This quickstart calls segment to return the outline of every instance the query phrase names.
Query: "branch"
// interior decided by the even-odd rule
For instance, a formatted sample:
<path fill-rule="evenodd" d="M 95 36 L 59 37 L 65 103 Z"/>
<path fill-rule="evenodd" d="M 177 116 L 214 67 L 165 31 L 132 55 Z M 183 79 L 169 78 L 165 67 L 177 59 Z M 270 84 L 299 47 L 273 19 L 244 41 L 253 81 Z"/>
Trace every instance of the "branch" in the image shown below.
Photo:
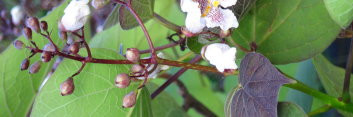
<path fill-rule="evenodd" d="M 161 24 L 170 29 L 178 33 L 181 33 L 181 27 L 167 20 L 158 14 L 156 13 L 153 14 L 154 18 L 155 19 Z"/>
<path fill-rule="evenodd" d="M 345 75 L 343 88 L 342 97 L 344 102 L 350 102 L 350 93 L 349 95 L 350 81 L 351 74 L 353 63 L 353 39 L 352 37 L 350 46 L 349 55 L 347 61 L 345 72 Z"/>

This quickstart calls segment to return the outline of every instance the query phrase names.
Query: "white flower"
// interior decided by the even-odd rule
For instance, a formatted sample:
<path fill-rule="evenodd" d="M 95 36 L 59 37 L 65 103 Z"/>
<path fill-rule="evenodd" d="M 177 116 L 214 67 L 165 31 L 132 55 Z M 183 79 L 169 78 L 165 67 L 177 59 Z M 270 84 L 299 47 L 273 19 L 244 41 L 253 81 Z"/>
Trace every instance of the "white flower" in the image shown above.
<path fill-rule="evenodd" d="M 88 5 L 89 0 L 72 0 L 66 8 L 65 7 L 64 13 L 65 13 L 61 20 L 62 25 L 64 26 L 66 30 L 70 31 L 74 31 L 79 29 L 84 26 L 84 25 L 86 22 L 90 13 L 90 10 Z"/>
<path fill-rule="evenodd" d="M 226 44 L 220 43 L 216 43 L 208 45 L 207 45 L 203 47 L 201 52 L 204 59 L 208 60 L 211 63 L 209 64 L 215 65 L 218 71 L 223 72 L 224 72 L 225 69 L 236 69 L 238 68 L 235 62 L 236 56 L 235 58 L 236 52 L 236 48 L 232 47 L 230 47 Z"/>
<path fill-rule="evenodd" d="M 20 8 L 22 7 L 18 5 L 14 7 L 11 9 L 11 12 L 12 20 L 15 25 L 19 25 L 21 21 L 24 17 L 25 13 L 24 13 L 22 8 Z"/>
<path fill-rule="evenodd" d="M 237 19 L 234 15 L 232 11 L 228 9 L 223 9 L 219 7 L 221 6 L 225 8 L 236 4 L 237 0 L 181 0 L 181 8 L 183 12 L 187 12 L 186 20 L 185 23 L 187 30 L 188 30 L 193 33 L 197 33 L 202 31 L 202 29 L 206 26 L 210 28 L 220 26 L 221 29 L 225 31 L 232 27 L 237 28 L 239 24 L 238 23 Z"/>
<path fill-rule="evenodd" d="M 157 65 L 156 69 L 151 73 L 148 75 L 148 78 L 155 78 L 159 75 L 157 74 L 164 70 L 166 70 L 170 67 L 167 65 Z M 159 53 L 156 55 L 160 58 L 166 58 L 164 54 L 163 53 Z M 154 66 L 154 64 L 153 64 L 148 68 L 147 69 L 148 71 L 152 70 L 152 69 Z M 136 78 L 142 80 L 145 78 L 143 77 L 138 77 Z M 147 66 L 147 64 L 144 65 Z M 146 59 L 145 57 L 144 59 Z"/>

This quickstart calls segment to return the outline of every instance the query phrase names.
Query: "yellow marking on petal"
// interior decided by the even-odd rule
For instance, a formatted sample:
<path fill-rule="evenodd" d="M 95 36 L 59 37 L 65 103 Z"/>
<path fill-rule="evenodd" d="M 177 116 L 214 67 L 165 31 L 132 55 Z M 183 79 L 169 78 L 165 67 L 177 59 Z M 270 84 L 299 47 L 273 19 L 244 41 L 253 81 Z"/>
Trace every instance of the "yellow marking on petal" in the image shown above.
<path fill-rule="evenodd" d="M 218 7 L 220 3 L 218 2 L 220 1 L 214 1 L 213 4 L 214 7 Z"/>

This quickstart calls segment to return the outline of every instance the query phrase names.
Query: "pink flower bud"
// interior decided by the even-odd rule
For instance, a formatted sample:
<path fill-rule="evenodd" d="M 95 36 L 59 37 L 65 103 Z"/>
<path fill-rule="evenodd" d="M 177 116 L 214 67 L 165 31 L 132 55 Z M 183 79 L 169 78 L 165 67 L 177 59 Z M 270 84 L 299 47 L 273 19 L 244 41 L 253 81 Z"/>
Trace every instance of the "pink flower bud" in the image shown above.
<path fill-rule="evenodd" d="M 115 81 L 115 85 L 119 88 L 124 88 L 128 87 L 130 83 L 130 79 L 128 74 L 123 73 L 118 75 L 117 74 Z"/>
<path fill-rule="evenodd" d="M 32 30 L 30 28 L 26 27 L 23 28 L 23 33 L 25 37 L 29 40 L 33 39 L 32 38 Z"/>
<path fill-rule="evenodd" d="M 36 62 L 30 66 L 29 71 L 30 75 L 31 74 L 37 73 L 40 69 L 41 67 L 41 63 L 42 62 L 38 61 Z"/>
<path fill-rule="evenodd" d="M 29 62 L 29 58 L 28 60 L 27 58 L 23 60 L 21 64 L 21 70 L 25 70 L 28 69 L 30 61 Z"/>
<path fill-rule="evenodd" d="M 136 103 L 136 96 L 137 96 L 136 92 L 133 91 L 128 94 L 124 96 L 123 101 L 123 108 L 128 108 L 133 107 Z"/>
<path fill-rule="evenodd" d="M 52 54 L 50 52 L 46 51 L 44 51 L 41 55 L 41 60 L 44 62 L 49 62 L 51 60 L 52 56 Z"/>
<path fill-rule="evenodd" d="M 48 27 L 48 25 L 46 21 L 41 21 L 40 24 L 41 29 L 45 31 L 47 31 Z"/>
<path fill-rule="evenodd" d="M 131 62 L 135 63 L 139 62 L 140 58 L 139 50 L 136 48 L 128 48 L 126 52 L 126 56 L 127 60 L 131 61 Z"/>
<path fill-rule="evenodd" d="M 73 79 L 74 78 L 70 77 L 68 79 L 63 82 L 60 86 L 61 95 L 64 96 L 69 95 L 73 93 L 75 88 Z"/>
<path fill-rule="evenodd" d="M 134 64 L 131 69 L 131 72 L 136 73 L 142 72 L 144 70 L 142 66 L 138 64 Z"/>
<path fill-rule="evenodd" d="M 77 54 L 79 52 L 79 48 L 80 44 L 77 42 L 74 43 L 69 46 L 69 49 L 70 53 L 75 54 Z"/>
<path fill-rule="evenodd" d="M 39 20 L 35 17 L 31 17 L 27 19 L 26 22 L 27 27 L 28 27 L 37 32 L 38 34 L 41 30 L 40 31 Z"/>
<path fill-rule="evenodd" d="M 20 50 L 21 49 L 23 48 L 24 44 L 23 42 L 19 40 L 15 40 L 13 43 L 13 44 L 15 48 Z"/>

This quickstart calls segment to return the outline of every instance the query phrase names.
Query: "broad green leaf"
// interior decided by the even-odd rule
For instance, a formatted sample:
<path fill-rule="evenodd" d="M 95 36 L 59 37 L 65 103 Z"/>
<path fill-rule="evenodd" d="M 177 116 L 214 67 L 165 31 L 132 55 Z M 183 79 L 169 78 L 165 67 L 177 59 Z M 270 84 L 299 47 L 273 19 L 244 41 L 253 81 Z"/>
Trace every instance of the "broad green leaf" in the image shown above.
<path fill-rule="evenodd" d="M 36 98 L 32 112 L 31 116 L 35 117 L 40 116 L 122 116 L 127 115 L 130 109 L 126 109 L 122 108 L 122 101 L 123 97 L 131 91 L 137 88 L 138 84 L 133 82 L 128 88 L 122 89 L 118 88 L 114 85 L 114 81 L 117 74 L 126 73 L 130 70 L 128 65 L 90 64 L 89 62 L 80 74 L 74 77 L 75 89 L 74 93 L 70 95 L 66 96 L 61 96 L 59 88 L 61 83 L 78 70 L 81 65 L 81 63 L 73 60 L 65 59 L 57 69 L 57 70 L 50 79 L 49 79 Z M 92 53 L 93 57 L 97 58 L 108 59 L 119 59 L 124 58 L 112 51 L 104 49 L 92 49 Z M 85 50 L 81 50 L 80 54 L 85 54 Z"/>
<path fill-rule="evenodd" d="M 238 0 L 236 4 L 233 6 L 231 8 L 233 12 L 239 21 L 240 20 L 241 20 L 245 14 L 249 11 L 251 7 L 255 4 L 256 0 Z"/>
<path fill-rule="evenodd" d="M 132 7 L 144 23 L 145 22 L 149 20 L 149 19 L 153 18 L 154 8 L 154 0 L 133 0 L 131 1 Z M 126 30 L 130 29 L 139 25 L 135 18 L 126 7 L 120 7 L 119 10 L 119 21 L 122 28 Z"/>
<path fill-rule="evenodd" d="M 254 6 L 241 21 L 239 28 L 234 31 L 232 35 L 233 39 L 242 46 L 249 48 L 250 43 L 254 42 L 258 45 L 257 52 L 261 53 L 267 57 L 274 64 L 283 64 L 301 61 L 309 58 L 323 51 L 333 41 L 340 30 L 340 26 L 334 21 L 329 13 L 324 1 L 322 0 L 258 0 Z M 340 3 L 343 1 L 335 1 Z"/>
<path fill-rule="evenodd" d="M 33 74 L 29 74 L 28 71 L 21 71 L 20 68 L 21 61 L 31 53 L 27 50 L 18 50 L 14 48 L 11 44 L 5 51 L 1 53 L 0 58 L 0 89 L 2 93 L 0 93 L 0 108 L 0 116 L 26 116 L 33 102 L 41 82 L 51 67 L 52 62 L 50 63 L 43 63 L 39 73 Z M 59 18 L 63 15 L 63 11 L 68 2 L 67 0 L 60 6 L 54 10 L 48 15 L 41 19 L 48 22 L 48 30 L 52 31 L 51 35 L 54 42 L 61 46 L 62 42 L 58 37 L 57 22 Z M 33 39 L 41 49 L 48 42 L 45 38 L 35 33 L 33 35 Z M 38 60 L 40 55 L 36 55 L 30 60 L 32 64 L 33 63 Z M 25 42 L 28 46 L 28 41 L 22 36 L 17 39 Z"/>
<path fill-rule="evenodd" d="M 278 117 L 307 117 L 307 115 L 301 107 L 294 103 L 286 102 L 279 102 L 277 106 L 277 109 Z"/>
<path fill-rule="evenodd" d="M 189 38 L 186 40 L 186 44 L 187 46 L 192 52 L 200 54 L 202 47 L 206 44 L 203 44 L 198 41 L 199 39 L 196 37 L 191 37 L 193 38 Z"/>
<path fill-rule="evenodd" d="M 324 1 L 328 11 L 332 18 L 338 24 L 343 28 L 347 27 L 352 22 L 353 18 L 353 0 L 322 0 Z"/>
<path fill-rule="evenodd" d="M 336 97 L 341 97 L 342 93 L 343 86 L 345 74 L 345 70 L 342 68 L 336 66 L 331 63 L 322 55 L 319 55 L 315 57 L 314 56 L 313 63 L 320 78 L 320 80 L 326 92 L 330 95 Z M 342 113 L 341 114 L 353 116 L 353 114 L 343 111 L 338 111 Z M 350 87 L 350 92 L 351 98 L 353 95 L 353 87 Z M 353 84 L 353 80 L 351 80 L 350 84 Z"/>
<path fill-rule="evenodd" d="M 153 110 L 151 106 L 151 99 L 150 94 L 147 88 L 145 87 L 141 89 L 138 92 L 135 106 L 131 109 L 128 115 L 128 117 L 153 117 L 152 110 Z"/>

